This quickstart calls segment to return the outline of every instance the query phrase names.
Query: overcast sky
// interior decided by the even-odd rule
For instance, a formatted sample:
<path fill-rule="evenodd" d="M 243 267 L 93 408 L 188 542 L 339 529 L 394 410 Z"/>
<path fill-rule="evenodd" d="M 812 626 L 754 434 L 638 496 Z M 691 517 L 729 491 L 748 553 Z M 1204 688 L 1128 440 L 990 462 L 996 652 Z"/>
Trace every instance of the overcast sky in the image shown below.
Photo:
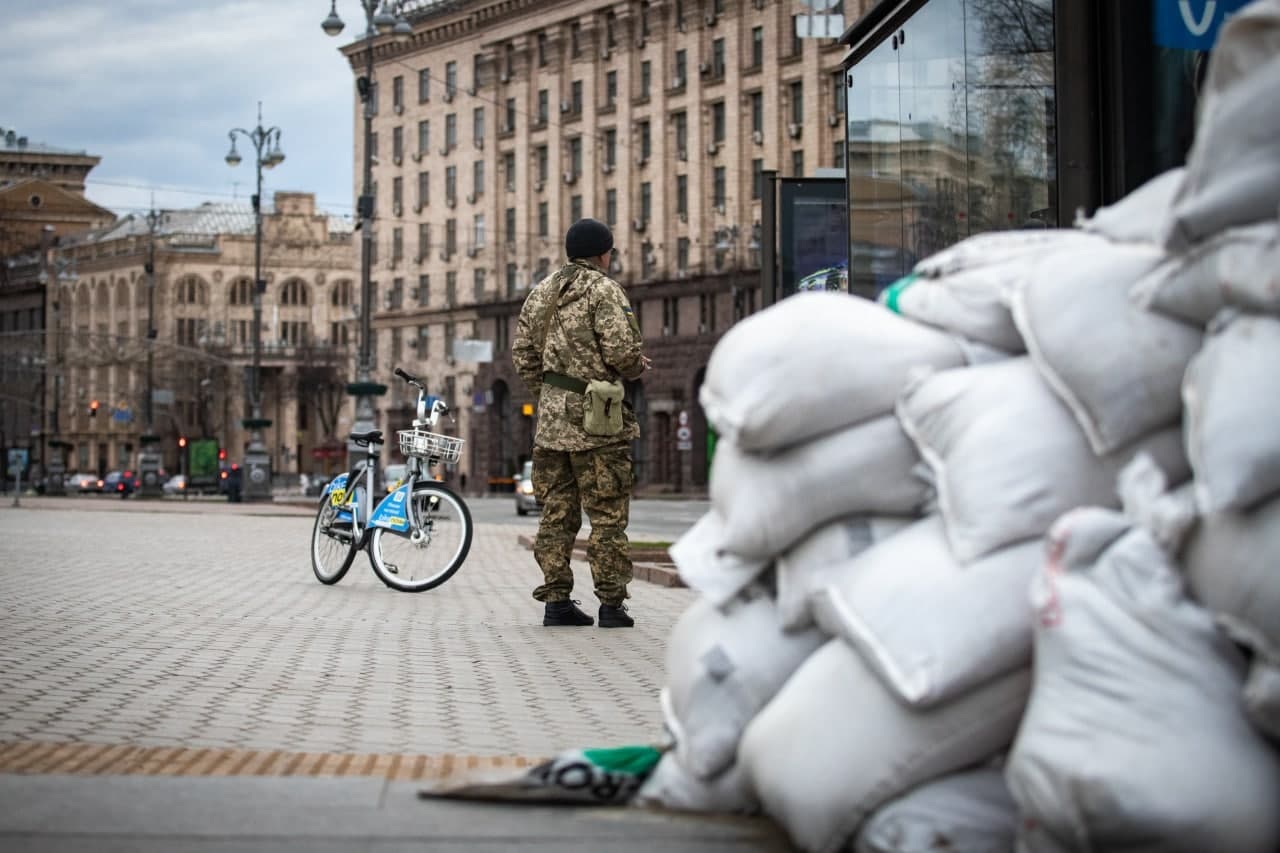
<path fill-rule="evenodd" d="M 101 163 L 89 174 L 88 198 L 122 215 L 149 207 L 153 190 L 157 208 L 194 207 L 205 201 L 249 200 L 255 176 L 250 145 L 237 145 L 244 161 L 234 169 L 225 164 L 230 127 L 255 128 L 258 100 L 263 102 L 263 125 L 281 127 L 285 163 L 264 173 L 264 198 L 277 189 L 313 192 L 321 209 L 338 214 L 352 213 L 353 76 L 338 49 L 364 30 L 364 17 L 358 0 L 337 0 L 338 12 L 348 26 L 337 39 L 325 35 L 319 25 L 329 12 L 330 0 L 46 0 L 8 5 L 0 31 L 0 126 L 32 141 L 101 156 Z"/>

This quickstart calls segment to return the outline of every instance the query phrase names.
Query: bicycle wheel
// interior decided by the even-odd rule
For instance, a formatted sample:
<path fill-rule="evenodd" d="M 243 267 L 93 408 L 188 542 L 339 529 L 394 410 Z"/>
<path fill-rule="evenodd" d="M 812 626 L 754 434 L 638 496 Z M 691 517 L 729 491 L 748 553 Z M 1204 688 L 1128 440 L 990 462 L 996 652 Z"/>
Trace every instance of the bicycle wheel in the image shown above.
<path fill-rule="evenodd" d="M 415 484 L 411 498 L 413 515 L 419 526 L 418 530 L 404 533 L 380 527 L 373 530 L 369 550 L 374 571 L 386 585 L 400 591 L 417 592 L 429 590 L 447 581 L 461 566 L 469 550 L 472 538 L 472 520 L 465 502 L 449 489 L 434 481 Z"/>
<path fill-rule="evenodd" d="M 322 583 L 330 585 L 338 582 L 344 577 L 353 562 L 356 550 L 350 522 L 336 524 L 337 509 L 325 498 L 321 500 L 314 524 L 311 545 L 311 562 L 315 576 Z"/>

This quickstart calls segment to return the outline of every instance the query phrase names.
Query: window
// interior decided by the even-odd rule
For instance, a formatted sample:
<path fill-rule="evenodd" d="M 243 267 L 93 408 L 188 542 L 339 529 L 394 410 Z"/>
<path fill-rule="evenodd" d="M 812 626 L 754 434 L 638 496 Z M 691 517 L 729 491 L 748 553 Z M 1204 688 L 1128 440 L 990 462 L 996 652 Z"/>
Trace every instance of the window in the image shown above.
<path fill-rule="evenodd" d="M 651 183 L 646 181 L 640 184 L 640 218 L 646 222 L 650 221 L 652 216 L 652 200 Z"/>
<path fill-rule="evenodd" d="M 673 88 L 680 88 L 685 86 L 687 78 L 687 51 L 684 49 L 680 49 L 675 52 Z"/>
<path fill-rule="evenodd" d="M 454 60 L 446 63 L 445 80 L 445 89 L 446 95 L 450 98 L 456 95 L 458 83 L 457 76 L 457 64 Z"/>
<path fill-rule="evenodd" d="M 477 91 L 481 88 L 483 66 L 485 61 L 483 54 L 477 54 L 473 56 L 473 66 L 472 87 L 473 91 Z"/>
<path fill-rule="evenodd" d="M 429 172 L 423 171 L 418 173 L 418 207 L 419 211 L 426 208 L 429 204 L 430 196 L 430 176 Z"/>
<path fill-rule="evenodd" d="M 403 202 L 403 178 L 398 175 L 393 177 L 392 188 L 392 201 L 394 214 L 399 216 L 399 212 L 402 208 Z"/>
<path fill-rule="evenodd" d="M 506 208 L 504 215 L 505 235 L 505 241 L 510 244 L 516 243 L 517 239 L 516 232 L 517 214 L 515 208 Z"/>
<path fill-rule="evenodd" d="M 673 114 L 672 118 L 672 122 L 674 130 L 675 144 L 678 154 L 683 154 L 687 156 L 687 139 L 688 135 L 687 120 L 687 116 L 685 112 L 681 111 Z"/>
<path fill-rule="evenodd" d="M 718 38 L 713 40 L 712 47 L 712 75 L 716 78 L 722 78 L 725 74 L 725 38 Z"/>
<path fill-rule="evenodd" d="M 539 126 L 544 125 L 549 121 L 549 91 L 546 89 L 539 89 L 537 95 L 537 104 L 536 121 Z"/>
<path fill-rule="evenodd" d="M 430 223 L 419 223 L 418 228 L 418 261 L 425 260 L 431 248 L 431 227 Z"/>
<path fill-rule="evenodd" d="M 640 66 L 640 89 L 639 94 L 640 98 L 646 99 L 650 97 L 651 83 L 651 62 L 648 60 L 643 60 Z"/>
<path fill-rule="evenodd" d="M 647 119 L 638 123 L 640 154 L 642 159 L 647 161 L 651 154 L 651 132 L 650 123 Z"/>
<path fill-rule="evenodd" d="M 229 303 L 232 305 L 251 305 L 253 298 L 253 284 L 251 279 L 247 278 L 241 278 L 232 283 L 229 296 Z"/>
<path fill-rule="evenodd" d="M 430 274 L 420 274 L 418 278 L 417 299 L 417 303 L 419 307 L 427 307 L 430 303 Z M 421 332 L 426 327 L 420 327 L 419 338 L 425 341 L 425 335 Z"/>
<path fill-rule="evenodd" d="M 178 318 L 176 322 L 175 335 L 176 343 L 181 346 L 195 346 L 197 341 L 198 333 L 199 320 L 192 318 Z"/>
<path fill-rule="evenodd" d="M 485 297 L 486 285 L 486 269 L 480 268 L 473 271 L 474 300 L 478 303 L 483 301 Z"/>
<path fill-rule="evenodd" d="M 640 36 L 646 39 L 650 34 L 650 21 L 649 16 L 650 8 L 648 0 L 642 0 L 640 7 Z"/>
<path fill-rule="evenodd" d="M 505 152 L 503 156 L 503 164 L 502 162 L 506 190 L 510 192 L 514 192 L 516 188 L 516 158 L 514 152 Z"/>
<path fill-rule="evenodd" d="M 505 268 L 506 288 L 506 293 L 508 297 L 514 296 L 519 289 L 518 278 L 518 266 L 514 263 L 507 263 Z M 495 318 L 498 322 L 498 329 L 505 328 L 501 318 Z M 495 349 L 501 350 L 505 348 L 501 346 L 495 340 Z"/>
<path fill-rule="evenodd" d="M 845 165 L 845 141 L 842 139 L 836 139 L 833 144 L 833 148 L 832 167 L 844 169 Z"/>
<path fill-rule="evenodd" d="M 583 147 L 581 137 L 576 137 L 568 140 L 569 158 L 569 170 L 575 178 L 582 174 L 582 163 Z"/>
<path fill-rule="evenodd" d="M 397 114 L 403 111 L 404 105 L 404 80 L 402 75 L 396 75 L 393 79 L 393 108 Z"/>
<path fill-rule="evenodd" d="M 705 293 L 700 295 L 699 304 L 699 332 L 704 333 L 714 332 L 716 327 L 715 306 L 715 293 Z"/>
<path fill-rule="evenodd" d="M 185 276 L 177 282 L 175 294 L 177 304 L 198 305 L 203 305 L 207 302 L 204 283 L 197 276 Z"/>
<path fill-rule="evenodd" d="M 430 87 L 431 73 L 429 68 L 424 68 L 419 71 L 418 78 L 418 84 L 419 88 L 418 99 L 421 104 L 430 101 Z"/>
<path fill-rule="evenodd" d="M 549 237 L 549 211 L 548 202 L 542 200 L 538 205 L 537 221 L 538 235 L 541 239 Z"/>
<path fill-rule="evenodd" d="M 802 177 L 804 173 L 804 154 L 803 150 L 795 150 L 791 152 L 792 175 L 796 177 Z"/>
<path fill-rule="evenodd" d="M 503 131 L 509 133 L 514 131 L 516 127 L 517 117 L 517 103 L 515 98 L 507 98 L 505 102 L 505 117 Z"/>
<path fill-rule="evenodd" d="M 349 306 L 352 301 L 352 283 L 348 280 L 344 280 L 336 283 L 332 289 L 330 295 L 330 303 L 332 307 L 342 307 Z"/>
<path fill-rule="evenodd" d="M 676 177 L 676 200 L 677 214 L 683 216 L 687 217 L 688 213 L 688 176 L 683 174 Z"/>
<path fill-rule="evenodd" d="M 790 83 L 788 88 L 790 105 L 790 120 L 793 124 L 802 125 L 804 121 L 804 108 L 803 85 L 803 81 L 795 81 Z"/>
<path fill-rule="evenodd" d="M 368 102 L 372 115 L 376 116 L 379 111 L 379 105 L 380 99 L 379 97 L 380 87 L 378 83 L 374 82 L 369 86 L 369 100 Z"/>
<path fill-rule="evenodd" d="M 478 147 L 483 147 L 485 134 L 485 111 L 483 107 L 478 107 L 473 110 L 473 136 L 474 144 Z"/>
<path fill-rule="evenodd" d="M 473 247 L 478 249 L 486 246 L 486 226 L 484 214 L 475 214 L 473 221 Z"/>
<path fill-rule="evenodd" d="M 404 249 L 403 232 L 403 227 L 397 226 L 392 229 L 392 262 L 397 263 L 403 260 Z"/>
<path fill-rule="evenodd" d="M 757 26 L 752 28 L 751 34 L 750 63 L 750 68 L 759 68 L 763 66 L 764 48 L 764 35 L 762 26 Z"/>
<path fill-rule="evenodd" d="M 402 126 L 395 126 L 392 131 L 392 154 L 394 161 L 398 163 L 403 159 L 404 143 Z"/>
<path fill-rule="evenodd" d="M 605 108 L 614 108 L 618 92 L 618 76 L 616 70 L 609 70 L 606 75 L 605 96 Z"/>
<path fill-rule="evenodd" d="M 538 180 L 544 183 L 548 180 L 549 166 L 549 153 L 546 145 L 541 145 L 536 148 L 536 160 Z"/>
<path fill-rule="evenodd" d="M 446 220 L 445 247 L 446 254 L 451 257 L 457 252 L 457 224 L 456 219 L 451 218 Z"/>
<path fill-rule="evenodd" d="M 673 20 L 678 28 L 683 28 L 685 21 L 685 10 L 683 0 L 675 0 L 673 12 Z"/>
<path fill-rule="evenodd" d="M 404 285 L 404 279 L 401 277 L 395 277 L 387 294 L 387 305 L 389 309 L 399 309 L 403 307 Z"/>
<path fill-rule="evenodd" d="M 712 138 L 715 143 L 723 143 L 726 138 L 726 109 L 724 101 L 717 101 L 711 105 L 712 131 Z"/>
<path fill-rule="evenodd" d="M 669 297 L 662 300 L 663 323 L 663 335 L 675 336 L 679 334 L 678 323 L 679 319 L 678 302 L 678 297 Z"/>
<path fill-rule="evenodd" d="M 345 347 L 350 343 L 350 331 L 348 326 L 342 322 L 332 322 L 330 325 L 330 336 L 329 341 L 331 346 L 340 348 Z"/>
<path fill-rule="evenodd" d="M 373 132 L 370 136 L 370 149 L 374 157 L 377 158 L 379 153 L 379 136 L 377 132 Z"/>
<path fill-rule="evenodd" d="M 478 160 L 473 163 L 473 194 L 478 197 L 483 195 L 485 186 L 485 160 Z"/>
<path fill-rule="evenodd" d="M 580 80 L 574 80 L 571 84 L 571 94 L 570 101 L 572 114 L 579 115 L 583 112 L 583 82 Z"/>
<path fill-rule="evenodd" d="M 617 46 L 616 31 L 616 16 L 614 12 L 610 11 L 605 13 L 605 46 L 611 48 Z"/>
<path fill-rule="evenodd" d="M 716 166 L 713 171 L 713 204 L 718 208 L 724 208 L 726 205 L 726 168 L 723 166 Z"/>
<path fill-rule="evenodd" d="M 417 150 L 420 156 L 425 154 L 429 151 L 430 145 L 430 121 L 425 119 L 418 121 L 417 132 Z"/>
<path fill-rule="evenodd" d="M 679 237 L 677 241 L 676 263 L 678 271 L 687 271 L 689 268 L 690 242 L 689 238 L 685 237 Z"/>
<path fill-rule="evenodd" d="M 763 194 L 763 159 L 758 158 L 752 160 L 752 200 L 758 200 L 762 198 Z"/>
<path fill-rule="evenodd" d="M 845 72 L 842 70 L 831 73 L 832 101 L 836 113 L 842 114 L 846 113 L 847 97 L 847 90 Z"/>
<path fill-rule="evenodd" d="M 571 56 L 575 58 L 579 57 L 581 53 L 581 28 L 579 23 L 574 22 L 569 25 L 569 39 Z"/>
<path fill-rule="evenodd" d="M 570 197 L 570 222 L 576 222 L 583 218 L 583 198 L 580 194 L 576 194 Z"/>
<path fill-rule="evenodd" d="M 617 131 L 613 127 L 604 132 L 604 161 L 608 166 L 612 167 L 616 165 L 617 144 Z"/>
<path fill-rule="evenodd" d="M 763 94 L 759 92 L 751 93 L 751 113 L 752 131 L 755 133 L 763 133 L 764 129 L 764 101 Z"/>
<path fill-rule="evenodd" d="M 309 295 L 307 285 L 299 279 L 291 279 L 284 284 L 281 290 L 280 301 L 281 306 L 309 306 Z"/>
<path fill-rule="evenodd" d="M 456 305 L 457 301 L 457 271 L 450 271 L 446 273 L 446 288 L 445 301 L 446 307 L 452 307 Z M 446 340 L 449 337 L 446 333 Z"/>
<path fill-rule="evenodd" d="M 298 347 L 306 344 L 308 337 L 308 323 L 296 321 L 282 321 L 280 325 L 280 343 L 287 347 Z"/>
<path fill-rule="evenodd" d="M 793 57 L 797 57 L 801 56 L 803 48 L 803 42 L 798 33 L 798 15 L 792 15 L 790 23 L 790 51 L 789 56 Z"/>
<path fill-rule="evenodd" d="M 617 193 L 616 189 L 611 188 L 606 190 L 605 199 L 605 223 L 612 227 L 617 223 L 618 212 Z"/>
<path fill-rule="evenodd" d="M 457 148 L 458 127 L 457 129 L 457 116 L 453 112 L 445 116 L 446 121 L 445 130 L 445 154 Z"/>
<path fill-rule="evenodd" d="M 548 64 L 548 38 L 545 32 L 539 32 L 536 39 L 537 49 L 537 62 L 540 67 Z"/>
<path fill-rule="evenodd" d="M 445 188 L 446 200 L 451 206 L 457 203 L 457 168 L 453 165 L 446 167 Z"/>

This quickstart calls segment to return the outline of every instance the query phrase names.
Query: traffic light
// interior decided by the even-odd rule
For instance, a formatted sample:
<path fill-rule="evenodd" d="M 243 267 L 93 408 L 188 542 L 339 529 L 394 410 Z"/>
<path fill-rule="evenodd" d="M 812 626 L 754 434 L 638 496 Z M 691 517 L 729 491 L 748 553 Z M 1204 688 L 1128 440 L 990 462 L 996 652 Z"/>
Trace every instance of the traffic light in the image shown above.
<path fill-rule="evenodd" d="M 178 437 L 178 448 L 182 449 L 186 448 L 187 444 L 187 439 L 183 436 Z"/>
<path fill-rule="evenodd" d="M 219 448 L 218 453 L 218 457 L 219 461 L 225 461 L 227 458 L 227 453 L 225 448 Z"/>
<path fill-rule="evenodd" d="M 89 406 L 89 417 L 96 417 L 98 413 L 99 405 L 99 401 L 95 399 L 96 400 L 92 400 Z"/>

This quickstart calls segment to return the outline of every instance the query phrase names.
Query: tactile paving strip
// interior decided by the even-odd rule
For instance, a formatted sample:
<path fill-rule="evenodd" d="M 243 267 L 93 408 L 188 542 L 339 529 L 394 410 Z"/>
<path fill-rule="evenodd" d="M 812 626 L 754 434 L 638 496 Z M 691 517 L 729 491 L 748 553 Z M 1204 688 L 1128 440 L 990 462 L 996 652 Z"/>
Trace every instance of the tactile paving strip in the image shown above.
<path fill-rule="evenodd" d="M 224 776 L 382 777 L 395 782 L 446 778 L 456 773 L 477 770 L 518 770 L 535 765 L 544 759 L 521 756 L 427 755 L 324 753 L 215 748 L 162 747 L 21 741 L 0 743 L 0 773 L 93 775 Z"/>

